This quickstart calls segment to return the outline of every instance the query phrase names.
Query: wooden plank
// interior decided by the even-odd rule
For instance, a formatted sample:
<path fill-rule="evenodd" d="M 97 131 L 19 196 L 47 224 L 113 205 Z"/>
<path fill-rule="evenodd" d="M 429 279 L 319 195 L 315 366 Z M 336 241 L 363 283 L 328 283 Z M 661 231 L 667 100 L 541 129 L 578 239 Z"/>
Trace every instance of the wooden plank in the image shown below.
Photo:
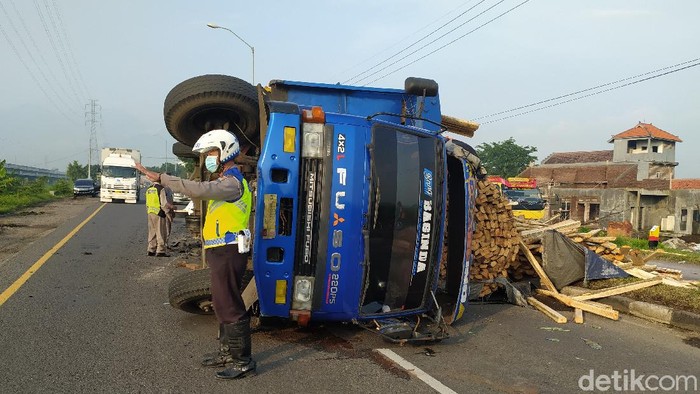
<path fill-rule="evenodd" d="M 553 225 L 541 228 L 531 230 L 527 230 L 520 233 L 522 237 L 528 237 L 541 235 L 544 231 L 549 230 L 554 230 L 561 229 L 569 227 L 580 227 L 581 223 L 580 221 L 570 220 L 566 220 L 561 222 L 560 222 Z"/>
<path fill-rule="evenodd" d="M 663 284 L 675 287 L 686 288 L 696 288 L 691 283 L 687 282 L 682 282 L 672 278 L 662 278 L 662 282 Z"/>
<path fill-rule="evenodd" d="M 582 301 L 608 297 L 621 294 L 657 285 L 662 283 L 662 278 L 657 277 L 634 283 L 616 286 L 587 293 L 577 296 L 571 297 L 577 300 Z"/>
<path fill-rule="evenodd" d="M 528 297 L 527 299 L 528 303 L 538 310 L 543 313 L 548 317 L 555 321 L 556 323 L 563 324 L 567 322 L 567 318 L 558 312 L 549 307 L 533 297 Z"/>
<path fill-rule="evenodd" d="M 552 292 L 548 290 L 538 289 L 537 293 L 553 297 L 568 306 L 575 308 L 601 316 L 614 320 L 619 320 L 619 312 L 609 307 L 608 308 L 602 307 L 598 303 L 594 303 L 589 301 L 580 301 L 559 293 Z"/>
<path fill-rule="evenodd" d="M 575 308 L 574 311 L 574 322 L 578 324 L 583 324 L 584 322 L 583 315 L 583 311 L 579 308 Z"/>
<path fill-rule="evenodd" d="M 242 296 L 246 310 L 250 308 L 254 302 L 258 300 L 257 287 L 255 277 L 253 277 L 242 293 Z"/>
<path fill-rule="evenodd" d="M 650 273 L 638 268 L 630 268 L 632 269 L 628 269 L 624 270 L 625 272 L 634 277 L 642 279 L 651 279 L 657 277 L 657 275 Z"/>
<path fill-rule="evenodd" d="M 519 245 L 521 250 L 525 255 L 539 277 L 540 277 L 542 286 L 548 290 L 553 292 L 558 293 L 558 291 L 550 280 L 541 266 L 534 256 L 527 247 L 521 239 Z"/>

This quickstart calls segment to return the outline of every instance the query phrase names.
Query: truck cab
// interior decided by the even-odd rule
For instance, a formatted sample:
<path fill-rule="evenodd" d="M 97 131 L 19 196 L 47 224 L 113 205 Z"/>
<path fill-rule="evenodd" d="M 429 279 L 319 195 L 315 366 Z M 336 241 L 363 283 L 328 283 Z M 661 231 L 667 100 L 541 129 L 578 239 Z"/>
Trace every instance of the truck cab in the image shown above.
<path fill-rule="evenodd" d="M 467 300 L 476 176 L 478 160 L 466 144 L 444 138 L 437 82 L 409 77 L 403 90 L 360 87 L 276 80 L 260 95 L 265 104 L 265 117 L 260 116 L 261 141 L 255 174 L 256 199 L 252 262 L 261 315 L 294 319 L 303 324 L 313 321 L 350 321 L 371 326 L 388 337 L 398 340 L 436 339 L 446 335 L 444 326 L 462 317 Z M 428 332 L 416 329 L 422 315 L 434 326 Z"/>

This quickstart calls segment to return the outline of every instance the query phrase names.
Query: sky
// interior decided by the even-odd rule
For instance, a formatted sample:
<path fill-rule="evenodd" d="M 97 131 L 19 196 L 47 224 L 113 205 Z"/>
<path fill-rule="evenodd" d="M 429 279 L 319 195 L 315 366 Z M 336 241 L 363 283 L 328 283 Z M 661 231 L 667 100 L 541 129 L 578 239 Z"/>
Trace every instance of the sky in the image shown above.
<path fill-rule="evenodd" d="M 71 161 L 88 164 L 91 127 L 86 117 L 92 99 L 97 103 L 96 146 L 140 149 L 145 166 L 173 162 L 171 147 L 175 141 L 168 133 L 163 122 L 163 101 L 170 89 L 183 80 L 203 74 L 228 74 L 250 81 L 264 85 L 275 79 L 402 88 L 406 77 L 432 78 L 439 83 L 442 113 L 482 123 L 470 144 L 501 142 L 513 136 L 517 144 L 536 147 L 538 163 L 552 153 L 612 149 L 609 138 L 644 121 L 682 138 L 676 149 L 676 178 L 700 178 L 700 156 L 693 150 L 700 145 L 700 68 L 691 65 L 700 63 L 700 1 L 690 0 L 586 0 L 470 0 L 297 1 L 153 0 L 87 1 L 79 0 L 0 0 L 0 161 L 64 171 Z M 228 27 L 249 45 L 226 30 L 207 28 L 207 22 Z"/>

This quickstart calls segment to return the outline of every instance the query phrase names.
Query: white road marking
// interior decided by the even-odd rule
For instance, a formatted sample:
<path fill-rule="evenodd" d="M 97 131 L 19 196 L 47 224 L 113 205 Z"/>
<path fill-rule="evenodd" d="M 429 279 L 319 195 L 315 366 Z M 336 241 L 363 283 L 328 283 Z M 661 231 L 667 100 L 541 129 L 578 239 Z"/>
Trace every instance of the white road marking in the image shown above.
<path fill-rule="evenodd" d="M 375 350 L 395 363 L 427 384 L 436 391 L 442 394 L 457 394 L 455 391 L 446 386 L 436 379 L 426 373 L 391 350 L 389 349 L 375 349 Z"/>

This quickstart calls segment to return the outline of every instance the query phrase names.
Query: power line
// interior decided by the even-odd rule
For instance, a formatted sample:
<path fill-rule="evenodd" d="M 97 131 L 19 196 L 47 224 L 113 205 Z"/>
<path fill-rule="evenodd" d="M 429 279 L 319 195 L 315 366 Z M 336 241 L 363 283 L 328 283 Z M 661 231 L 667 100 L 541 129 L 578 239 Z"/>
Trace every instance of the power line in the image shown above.
<path fill-rule="evenodd" d="M 366 86 L 384 78 L 397 72 L 431 55 L 458 41 L 476 31 L 511 12 L 530 1 L 531 0 L 526 0 L 495 17 L 457 38 L 420 57 L 410 62 L 367 83 L 362 86 Z M 376 74 L 409 57 L 411 55 L 407 55 L 400 59 L 368 76 L 363 79 Z M 419 51 L 445 36 L 444 35 L 418 49 Z M 474 19 L 495 6 L 494 5 L 473 18 Z M 496 4 L 497 6 L 500 2 Z"/>
<path fill-rule="evenodd" d="M 83 91 L 89 98 L 89 90 L 86 85 L 79 68 L 73 52 L 67 32 L 64 25 L 60 10 L 55 0 L 53 0 L 53 5 L 56 16 L 63 35 L 63 38 L 66 43 L 67 50 L 69 55 L 70 55 L 69 64 L 72 64 L 74 71 L 77 76 L 78 86 L 83 89 Z"/>
<path fill-rule="evenodd" d="M 28 47 L 14 23 L 12 18 L 3 4 L 0 2 L 0 8 L 7 18 L 10 26 L 18 38 L 21 45 L 26 52 L 30 60 L 42 78 L 44 83 L 53 93 L 60 103 L 61 103 L 69 109 L 72 107 L 63 99 L 64 94 L 60 94 L 56 89 L 51 81 L 44 72 L 44 70 L 40 66 L 33 55 L 32 51 Z M 17 12 L 16 6 L 14 11 Z M 14 2 L 12 2 L 13 8 L 14 6 Z M 21 14 L 18 14 L 21 19 Z M 24 23 L 23 19 L 20 20 Z M 26 30 L 26 25 L 24 25 L 24 26 Z M 42 53 L 38 51 L 39 54 Z"/>
<path fill-rule="evenodd" d="M 10 39 L 2 25 L 0 23 L 0 32 L 5 38 L 9 44 L 12 50 L 21 63 L 27 71 L 30 76 L 37 86 L 44 94 L 52 105 L 56 108 L 58 112 L 62 115 L 68 120 L 77 125 L 77 122 L 66 114 L 54 100 L 52 96 L 49 95 L 27 64 L 26 62 L 19 52 L 14 44 L 14 42 Z"/>
<path fill-rule="evenodd" d="M 700 65 L 700 61 L 699 63 L 692 64 L 673 70 L 634 81 L 621 85 L 609 88 L 599 91 L 576 97 L 570 99 L 527 111 L 518 113 L 497 119 L 484 122 L 481 124 L 488 124 L 524 115 L 568 103 L 575 101 L 622 88 L 653 79 L 667 75 L 693 67 Z"/>
<path fill-rule="evenodd" d="M 43 27 L 49 40 L 50 44 L 58 62 L 61 69 L 68 83 L 69 87 L 76 99 L 79 104 L 83 101 L 79 96 L 67 69 L 60 52 L 57 47 L 54 38 L 53 34 L 50 30 L 43 13 L 37 0 L 34 0 L 34 4 L 40 19 Z M 59 39 L 60 42 L 60 36 Z"/>
<path fill-rule="evenodd" d="M 409 40 L 410 38 L 427 29 L 446 17 L 453 14 L 460 9 L 473 0 L 470 0 L 452 9 L 421 28 L 397 42 L 383 49 L 345 69 L 337 72 L 330 76 L 329 79 L 332 80 L 337 76 L 346 74 L 362 65 L 363 65 L 394 48 L 399 46 L 402 43 Z"/>
<path fill-rule="evenodd" d="M 607 86 L 614 85 L 628 80 L 635 79 L 662 71 L 674 68 L 700 60 L 700 57 L 695 59 L 683 62 L 670 66 L 665 67 L 655 70 L 611 82 L 606 83 L 589 88 L 566 94 L 540 101 L 530 104 L 482 116 L 472 119 L 474 120 L 478 120 L 496 116 L 534 106 L 568 97 Z"/>
<path fill-rule="evenodd" d="M 377 64 L 354 76 L 343 82 L 343 84 L 346 84 L 369 72 L 385 63 L 411 48 L 429 37 L 469 12 L 487 0 L 481 0 L 480 2 L 466 10 L 426 35 L 395 53 Z M 468 20 L 449 31 L 444 35 L 437 38 L 439 39 L 450 33 L 469 22 L 480 15 L 480 14 L 475 17 Z M 487 11 L 506 0 L 500 0 L 499 2 L 486 10 Z M 368 76 L 357 81 L 359 82 L 374 74 Z"/>

